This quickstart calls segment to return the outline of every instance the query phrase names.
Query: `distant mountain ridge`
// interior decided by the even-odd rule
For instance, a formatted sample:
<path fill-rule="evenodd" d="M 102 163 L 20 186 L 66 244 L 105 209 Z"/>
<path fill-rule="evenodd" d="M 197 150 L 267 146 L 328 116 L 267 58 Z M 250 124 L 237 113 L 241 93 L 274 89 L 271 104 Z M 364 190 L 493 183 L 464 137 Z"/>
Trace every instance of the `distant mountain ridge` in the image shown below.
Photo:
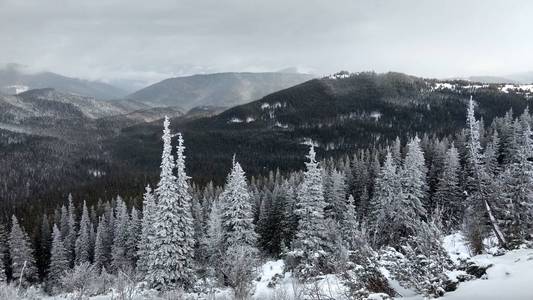
<path fill-rule="evenodd" d="M 210 106 L 229 107 L 246 103 L 259 99 L 269 94 L 301 83 L 314 78 L 314 76 L 309 74 L 289 73 L 279 73 L 275 72 L 267 73 L 233 73 L 223 73 L 205 74 L 182 77 L 170 78 L 147 87 L 127 96 L 126 98 L 146 103 L 153 106 L 178 106 L 187 109 L 204 105 Z"/>
<path fill-rule="evenodd" d="M 18 94 L 25 91 L 33 89 L 53 88 L 62 92 L 94 97 L 101 100 L 120 98 L 127 94 L 127 92 L 119 88 L 109 84 L 101 82 L 78 79 L 65 76 L 50 72 L 29 72 L 22 66 L 14 64 L 9 64 L 0 68 L 0 94 Z"/>

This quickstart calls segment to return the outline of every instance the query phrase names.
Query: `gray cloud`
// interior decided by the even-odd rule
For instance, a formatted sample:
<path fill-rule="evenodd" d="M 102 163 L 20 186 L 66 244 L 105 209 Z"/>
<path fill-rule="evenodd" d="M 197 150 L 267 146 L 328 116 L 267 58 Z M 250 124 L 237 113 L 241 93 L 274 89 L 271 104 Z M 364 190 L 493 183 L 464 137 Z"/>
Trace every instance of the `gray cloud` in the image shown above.
<path fill-rule="evenodd" d="M 531 29 L 533 25 L 533 1 L 458 1 L 371 0 L 365 1 L 276 0 L 262 1 L 240 0 L 153 0 L 93 0 L 89 1 L 69 0 L 0 0 L 0 59 L 4 62 L 18 62 L 40 69 L 46 69 L 72 76 L 110 81 L 118 79 L 132 79 L 152 82 L 171 76 L 205 72 L 236 71 L 271 71 L 294 66 L 320 74 L 327 74 L 342 69 L 353 71 L 372 70 L 382 72 L 391 70 L 432 77 L 446 77 L 479 74 L 496 75 L 533 70 Z"/>

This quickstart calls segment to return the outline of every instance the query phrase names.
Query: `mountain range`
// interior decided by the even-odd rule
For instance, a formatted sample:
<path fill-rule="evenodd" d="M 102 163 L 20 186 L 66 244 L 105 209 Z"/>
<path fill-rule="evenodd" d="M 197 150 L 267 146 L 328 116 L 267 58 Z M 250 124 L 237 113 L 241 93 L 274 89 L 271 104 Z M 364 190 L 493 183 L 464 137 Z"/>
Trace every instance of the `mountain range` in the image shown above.
<path fill-rule="evenodd" d="M 153 106 L 178 106 L 189 109 L 200 105 L 229 107 L 246 103 L 260 98 L 276 91 L 293 86 L 313 78 L 313 75 L 296 73 L 283 73 L 273 72 L 271 73 L 227 73 L 205 74 L 183 77 L 179 77 L 167 79 L 147 87 L 127 96 L 126 98 L 146 103 Z"/>
<path fill-rule="evenodd" d="M 91 81 L 68 77 L 50 72 L 37 72 L 29 71 L 23 66 L 15 64 L 8 64 L 0 68 L 0 94 L 17 94 L 31 89 L 52 88 L 68 93 L 86 96 L 91 96 L 100 99 L 108 99 L 119 98 L 127 94 L 127 92 L 112 85 L 96 81 Z"/>

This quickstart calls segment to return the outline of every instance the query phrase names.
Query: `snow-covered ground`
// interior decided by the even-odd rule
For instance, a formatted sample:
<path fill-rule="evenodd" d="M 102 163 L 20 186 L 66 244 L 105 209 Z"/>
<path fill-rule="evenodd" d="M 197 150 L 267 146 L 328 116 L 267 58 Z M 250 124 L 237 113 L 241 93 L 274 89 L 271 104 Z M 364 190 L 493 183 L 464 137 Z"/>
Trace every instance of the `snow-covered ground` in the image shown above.
<path fill-rule="evenodd" d="M 446 250 L 453 261 L 457 264 L 460 260 L 464 260 L 470 257 L 470 251 L 465 241 L 464 236 L 458 232 L 445 236 L 443 240 L 443 246 Z"/>
<path fill-rule="evenodd" d="M 533 300 L 533 249 L 522 249 L 510 251 L 500 256 L 495 256 L 491 254 L 486 254 L 470 257 L 470 252 L 466 244 L 463 236 L 459 233 L 455 233 L 444 238 L 443 245 L 448 252 L 451 258 L 456 262 L 460 260 L 468 259 L 479 266 L 492 266 L 487 269 L 487 273 L 480 279 L 460 283 L 456 291 L 447 293 L 440 299 L 447 300 Z M 421 300 L 425 297 L 418 295 L 410 295 L 407 297 L 398 299 Z M 464 274 L 464 271 L 450 271 L 448 275 L 451 279 L 460 274 Z M 490 244 L 486 241 L 486 246 L 490 248 Z"/>
<path fill-rule="evenodd" d="M 460 283 L 456 291 L 447 293 L 440 299 L 447 300 L 533 300 L 533 249 L 521 249 L 510 251 L 500 256 L 494 256 L 490 254 L 486 254 L 470 257 L 470 252 L 465 243 L 464 237 L 459 233 L 455 233 L 444 238 L 443 245 L 455 262 L 468 259 L 479 266 L 489 266 L 486 274 L 480 279 Z M 336 275 L 327 275 L 312 283 L 302 284 L 292 277 L 290 272 L 284 272 L 284 260 L 266 261 L 260 268 L 258 276 L 254 283 L 251 299 L 257 300 L 282 299 L 301 299 L 305 295 L 313 294 L 321 298 L 342 300 L 347 299 L 347 289 Z M 395 299 L 422 300 L 426 298 L 408 289 L 401 287 L 390 275 L 386 269 L 380 269 L 388 279 L 390 284 L 401 296 Z M 228 288 L 214 290 L 210 295 L 185 294 L 183 299 L 214 299 L 227 300 L 232 299 L 232 291 Z M 160 299 L 155 296 L 155 291 L 141 291 L 132 299 Z M 90 300 L 103 300 L 118 299 L 116 294 L 111 293 L 106 295 L 91 297 Z M 457 270 L 448 272 L 448 277 L 453 278 L 466 272 Z M 50 300 L 65 299 L 60 297 L 43 298 Z M 374 299 L 382 299 L 376 294 Z"/>
<path fill-rule="evenodd" d="M 476 256 L 471 259 L 479 265 L 493 265 L 487 270 L 487 274 L 481 279 L 461 283 L 456 291 L 446 294 L 442 299 L 453 300 L 469 300 L 473 299 L 492 300 L 501 300 L 505 299 L 520 300 L 529 300 L 533 299 L 533 249 L 521 249 L 511 251 L 502 256 L 493 256 L 488 254 Z"/>

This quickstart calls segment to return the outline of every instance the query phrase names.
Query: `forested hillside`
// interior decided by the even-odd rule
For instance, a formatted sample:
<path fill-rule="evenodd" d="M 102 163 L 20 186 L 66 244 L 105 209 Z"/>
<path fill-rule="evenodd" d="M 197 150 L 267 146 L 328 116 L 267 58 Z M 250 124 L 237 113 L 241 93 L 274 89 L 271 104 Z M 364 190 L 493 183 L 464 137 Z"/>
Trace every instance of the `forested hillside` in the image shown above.
<path fill-rule="evenodd" d="M 29 224 L 24 225 L 24 215 L 12 215 L 9 231 L 0 227 L 0 234 L 8 236 L 7 243 L 1 244 L 0 281 L 18 282 L 23 288 L 43 283 L 43 291 L 28 290 L 21 294 L 13 291 L 14 287 L 5 286 L 4 293 L 24 297 L 36 293 L 60 295 L 66 292 L 73 297 L 104 295 L 108 297 L 147 297 L 152 293 L 197 299 L 209 299 L 229 293 L 234 299 L 249 299 L 267 292 L 269 299 L 277 299 L 279 293 L 287 293 L 280 284 L 291 278 L 295 300 L 331 295 L 336 299 L 390 299 L 408 291 L 427 297 L 438 297 L 484 275 L 490 267 L 468 259 L 468 253 L 452 253 L 443 240 L 445 235 L 462 236 L 471 255 L 492 251 L 496 254 L 527 247 L 533 240 L 532 159 L 532 117 L 527 108 L 515 118 L 510 110 L 487 126 L 474 115 L 480 104 L 471 97 L 464 112 L 466 119 L 464 126 L 453 135 L 443 137 L 414 134 L 408 138 L 363 148 L 337 158 L 318 160 L 313 143 L 307 146 L 304 171 L 270 171 L 267 176 L 247 178 L 237 156 L 233 156 L 224 185 L 196 186 L 187 173 L 186 139 L 171 129 L 168 117 L 163 124 L 163 145 L 157 184 L 147 185 L 142 197 L 127 199 L 118 196 L 91 204 L 69 195 L 62 205 L 37 217 L 40 223 L 33 238 L 28 234 Z M 280 260 L 285 277 L 266 278 L 267 287 L 254 282 L 261 260 Z M 528 255 L 524 251 L 509 255 Z"/>
<path fill-rule="evenodd" d="M 477 113 L 488 127 L 495 116 L 501 116 L 511 108 L 515 114 L 520 114 L 531 101 L 526 90 L 506 88 L 502 85 L 485 85 L 462 81 L 442 82 L 393 73 L 384 74 L 366 73 L 350 74 L 340 73 L 333 76 L 313 80 L 267 96 L 251 103 L 235 107 L 215 116 L 209 110 L 193 109 L 191 113 L 172 119 L 173 130 L 182 132 L 189 144 L 187 165 L 194 182 L 202 186 L 213 180 L 218 185 L 223 184 L 226 169 L 231 166 L 231 158 L 235 154 L 250 176 L 264 175 L 279 168 L 282 173 L 303 168 L 304 157 L 309 143 L 316 145 L 318 158 L 341 157 L 363 148 L 378 148 L 389 143 L 398 136 L 403 140 L 417 133 L 422 138 L 453 136 L 463 128 L 465 120 L 464 112 L 469 95 L 473 95 L 478 105 Z M 60 136 L 54 137 L 3 130 L 5 149 L 2 160 L 3 180 L 2 203 L 8 206 L 4 211 L 4 221 L 9 219 L 14 203 L 22 204 L 13 208 L 28 211 L 52 209 L 70 193 L 91 203 L 120 194 L 127 198 L 137 196 L 146 183 L 154 183 L 158 174 L 160 143 L 160 122 L 133 125 L 126 115 L 96 119 L 66 119 L 54 125 L 36 126 L 39 130 L 59 128 Z"/>

